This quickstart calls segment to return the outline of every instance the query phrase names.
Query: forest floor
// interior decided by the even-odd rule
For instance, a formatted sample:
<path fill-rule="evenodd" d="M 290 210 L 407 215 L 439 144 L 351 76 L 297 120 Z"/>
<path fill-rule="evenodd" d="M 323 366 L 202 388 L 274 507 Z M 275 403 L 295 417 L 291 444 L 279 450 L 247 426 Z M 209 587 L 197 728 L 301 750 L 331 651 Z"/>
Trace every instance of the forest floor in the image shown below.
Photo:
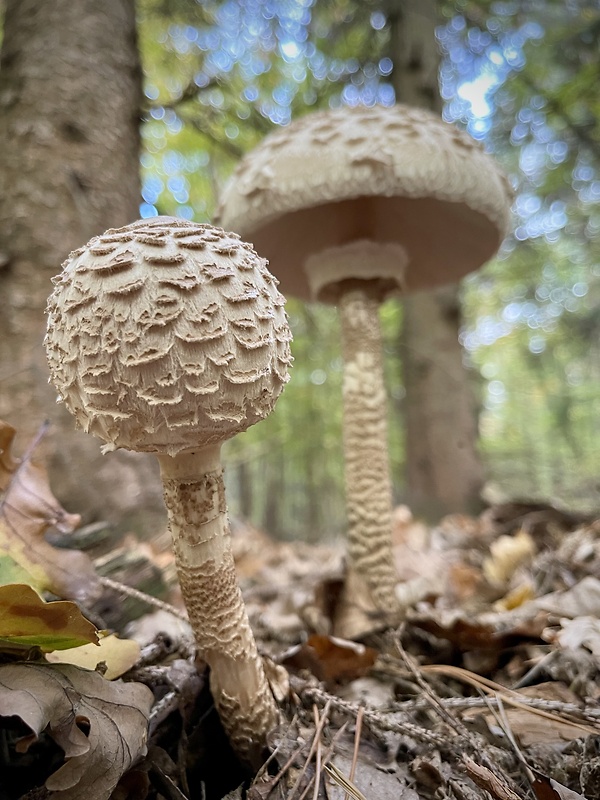
<path fill-rule="evenodd" d="M 346 800 L 476 800 L 561 800 L 600 799 L 600 520 L 560 511 L 548 505 L 522 502 L 492 507 L 477 518 L 451 515 L 432 528 L 412 519 L 406 508 L 396 509 L 394 553 L 408 612 L 397 630 L 372 630 L 358 643 L 333 636 L 332 620 L 344 578 L 343 547 L 272 541 L 266 534 L 238 521 L 231 524 L 234 552 L 248 611 L 281 711 L 281 724 L 269 734 L 270 757 L 256 775 L 245 772 L 230 750 L 212 705 L 205 667 L 196 657 L 178 590 L 168 534 L 143 543 L 130 534 L 116 543 L 100 525 L 80 531 L 98 573 L 108 575 L 101 599 L 89 608 L 92 621 L 138 643 L 133 665 L 127 667 L 122 680 L 145 683 L 153 691 L 147 754 L 127 770 L 110 796 L 115 800 L 243 800 Z M 0 696 L 0 766 L 0 800 L 34 800 L 108 797 L 99 790 L 99 777 L 90 790 L 67 789 L 51 792 L 43 785 L 66 759 L 51 735 L 31 736 L 14 717 L 4 718 Z M 162 596 L 163 608 L 152 607 L 142 594 L 119 587 L 119 582 Z M 88 737 L 92 716 L 78 726 Z"/>

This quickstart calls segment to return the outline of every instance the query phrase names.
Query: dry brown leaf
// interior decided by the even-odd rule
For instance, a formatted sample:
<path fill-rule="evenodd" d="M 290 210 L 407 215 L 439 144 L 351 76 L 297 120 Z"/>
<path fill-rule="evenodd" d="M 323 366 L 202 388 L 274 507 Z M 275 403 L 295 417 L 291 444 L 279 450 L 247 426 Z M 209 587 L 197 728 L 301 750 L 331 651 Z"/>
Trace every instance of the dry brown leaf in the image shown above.
<path fill-rule="evenodd" d="M 43 665 L 36 662 L 0 666 L 0 706 L 3 716 L 18 716 L 36 735 L 46 730 L 64 752 L 66 763 L 48 778 L 45 785 L 57 800 L 108 800 L 123 773 L 146 752 L 147 726 L 153 695 L 147 687 L 137 683 L 108 682 L 97 673 L 85 671 L 71 665 Z M 90 726 L 86 735 L 81 725 Z"/>
<path fill-rule="evenodd" d="M 70 532 L 80 523 L 80 515 L 67 513 L 58 502 L 52 493 L 45 468 L 35 463 L 27 456 L 20 460 L 14 458 L 11 452 L 16 430 L 0 419 L 0 492 L 4 493 L 0 501 L 0 555 L 10 559 L 17 565 L 15 572 L 18 578 L 11 578 L 9 582 L 27 582 L 39 590 L 48 590 L 61 597 L 74 599 L 89 603 L 100 595 L 99 581 L 89 558 L 79 551 L 54 548 L 44 538 L 44 534 L 52 526 L 62 532 Z"/>
<path fill-rule="evenodd" d="M 432 609 L 429 611 L 409 614 L 410 623 L 450 642 L 463 651 L 478 649 L 494 651 L 499 651 L 526 641 L 539 640 L 547 622 L 546 617 L 541 615 L 522 618 L 508 614 L 492 613 L 482 614 L 473 618 L 460 609 Z"/>
<path fill-rule="evenodd" d="M 374 664 L 377 656 L 376 651 L 361 644 L 324 635 L 314 634 L 306 642 L 292 649 L 283 661 L 286 666 L 297 669 L 308 669 L 320 680 L 334 682 L 343 682 L 355 679 L 366 674 Z"/>
<path fill-rule="evenodd" d="M 529 771 L 533 774 L 532 787 L 536 800 L 587 800 L 587 798 L 552 779 L 537 770 L 529 767 Z"/>
<path fill-rule="evenodd" d="M 459 561 L 449 564 L 447 578 L 447 587 L 446 589 L 449 600 L 456 605 L 461 605 L 466 601 L 476 596 L 480 593 L 483 582 L 483 577 L 480 569 L 470 564 Z"/>

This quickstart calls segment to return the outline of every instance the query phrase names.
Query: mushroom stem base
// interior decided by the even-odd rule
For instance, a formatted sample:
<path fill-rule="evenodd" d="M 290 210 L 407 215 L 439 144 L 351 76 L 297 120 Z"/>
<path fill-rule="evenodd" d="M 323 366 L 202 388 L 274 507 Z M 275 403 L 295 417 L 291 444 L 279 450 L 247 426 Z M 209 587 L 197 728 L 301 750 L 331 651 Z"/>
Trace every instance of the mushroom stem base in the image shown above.
<path fill-rule="evenodd" d="M 219 447 L 212 447 L 193 454 L 186 453 L 173 458 L 166 456 L 159 456 L 165 497 L 182 593 L 200 654 L 211 668 L 210 681 L 211 691 L 223 725 L 238 755 L 255 768 L 260 765 L 267 734 L 278 722 L 278 711 L 267 681 L 238 584 L 232 552 Z"/>
<path fill-rule="evenodd" d="M 380 622 L 386 624 L 398 622 L 400 607 L 394 590 L 398 580 L 392 550 L 392 492 L 389 467 L 387 425 L 387 400 L 384 382 L 382 340 L 379 318 L 378 288 L 370 293 L 368 280 L 361 287 L 357 281 L 341 295 L 339 303 L 344 361 L 343 396 L 344 418 L 344 445 L 348 541 L 350 568 L 365 584 Z"/>

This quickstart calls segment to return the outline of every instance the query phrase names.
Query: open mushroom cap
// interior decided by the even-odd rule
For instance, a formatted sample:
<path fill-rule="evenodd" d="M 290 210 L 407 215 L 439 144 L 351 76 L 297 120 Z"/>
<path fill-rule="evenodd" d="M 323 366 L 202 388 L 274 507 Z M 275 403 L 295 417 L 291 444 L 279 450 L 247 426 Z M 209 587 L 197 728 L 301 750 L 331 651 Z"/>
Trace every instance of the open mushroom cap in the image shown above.
<path fill-rule="evenodd" d="M 291 338 L 282 296 L 265 260 L 235 234 L 210 226 L 167 217 L 157 217 L 105 232 L 68 256 L 48 303 L 48 324 L 45 342 L 52 381 L 80 427 L 106 441 L 105 451 L 120 447 L 172 456 L 222 442 L 268 415 L 288 379 Z"/>
<path fill-rule="evenodd" d="M 325 251 L 336 252 L 354 242 L 402 245 L 407 254 L 406 266 L 396 283 L 405 290 L 427 288 L 456 280 L 485 263 L 496 252 L 508 228 L 512 193 L 507 180 L 496 164 L 474 140 L 433 113 L 401 105 L 345 108 L 310 114 L 267 136 L 239 165 L 223 195 L 218 214 L 219 223 L 249 239 L 269 259 L 285 293 L 310 300 L 311 293 L 305 269 L 306 261 Z"/>

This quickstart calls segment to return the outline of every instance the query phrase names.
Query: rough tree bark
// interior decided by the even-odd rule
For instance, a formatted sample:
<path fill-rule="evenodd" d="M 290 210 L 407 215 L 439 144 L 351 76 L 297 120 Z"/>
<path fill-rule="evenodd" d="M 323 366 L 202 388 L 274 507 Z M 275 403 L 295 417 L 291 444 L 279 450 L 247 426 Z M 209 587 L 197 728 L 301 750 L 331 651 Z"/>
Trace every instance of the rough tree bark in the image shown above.
<path fill-rule="evenodd" d="M 50 280 L 70 251 L 109 227 L 126 224 L 139 216 L 139 114 L 141 95 L 141 74 L 136 38 L 134 0 L 52 0 L 7 0 L 0 65 L 0 295 L 3 302 L 0 317 L 0 416 L 16 426 L 24 446 L 44 418 L 50 418 L 53 429 L 44 449 L 52 456 L 51 475 L 56 493 L 68 507 L 90 517 L 123 519 L 142 507 L 147 516 L 162 507 L 157 471 L 140 456 L 123 452 L 101 458 L 100 445 L 81 433 L 74 433 L 71 417 L 55 404 L 55 393 L 49 388 L 42 342 L 45 326 L 44 304 L 51 289 Z"/>
<path fill-rule="evenodd" d="M 401 345 L 404 368 L 406 444 L 406 500 L 414 513 L 432 520 L 452 512 L 474 512 L 481 507 L 480 494 L 485 474 L 477 451 L 477 424 L 473 398 L 458 336 L 461 322 L 461 310 L 458 285 L 450 285 L 436 290 L 408 295 L 404 300 L 403 332 Z M 436 0 L 390 0 L 387 7 L 390 30 L 390 52 L 394 67 L 392 79 L 398 102 L 441 112 L 442 106 L 438 83 L 439 53 L 435 37 L 435 28 L 438 23 Z"/>

